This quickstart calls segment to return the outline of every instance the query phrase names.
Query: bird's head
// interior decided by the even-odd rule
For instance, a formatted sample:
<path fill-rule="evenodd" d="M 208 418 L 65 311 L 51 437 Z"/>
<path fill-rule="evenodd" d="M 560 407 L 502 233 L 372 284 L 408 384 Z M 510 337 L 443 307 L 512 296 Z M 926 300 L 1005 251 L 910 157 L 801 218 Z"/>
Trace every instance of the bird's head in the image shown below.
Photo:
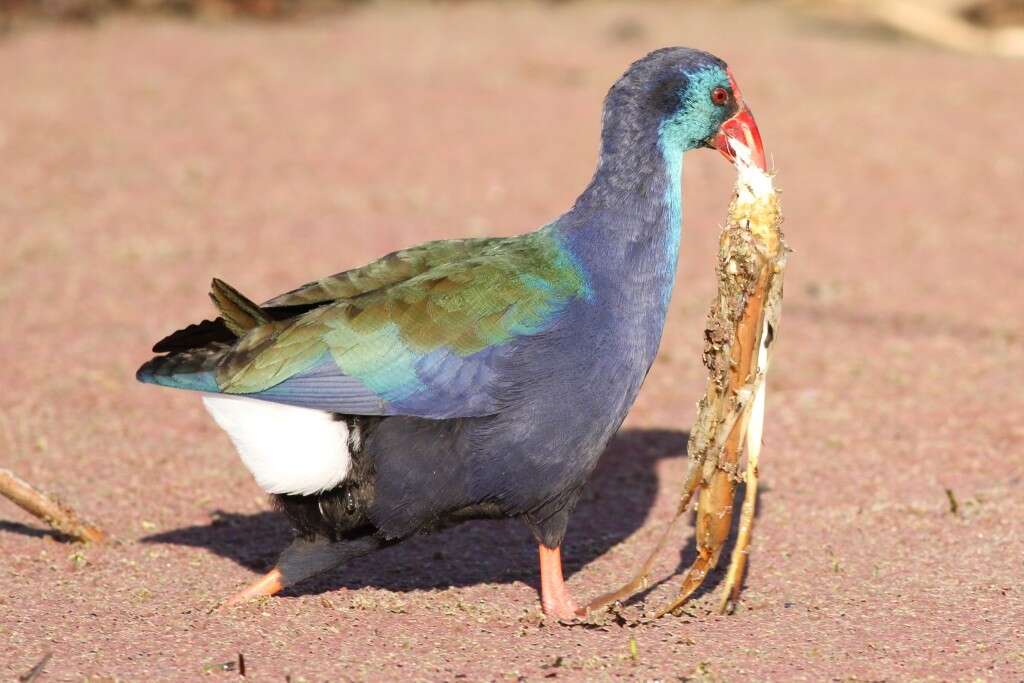
<path fill-rule="evenodd" d="M 617 146 L 628 145 L 656 131 L 658 144 L 664 152 L 679 153 L 701 147 L 712 147 L 719 150 L 727 159 L 734 160 L 734 154 L 729 141 L 735 140 L 750 148 L 753 162 L 767 171 L 764 151 L 758 128 L 731 72 L 723 61 L 708 53 L 686 48 L 665 48 L 651 53 L 633 64 L 609 92 L 605 108 L 605 133 L 617 138 Z"/>

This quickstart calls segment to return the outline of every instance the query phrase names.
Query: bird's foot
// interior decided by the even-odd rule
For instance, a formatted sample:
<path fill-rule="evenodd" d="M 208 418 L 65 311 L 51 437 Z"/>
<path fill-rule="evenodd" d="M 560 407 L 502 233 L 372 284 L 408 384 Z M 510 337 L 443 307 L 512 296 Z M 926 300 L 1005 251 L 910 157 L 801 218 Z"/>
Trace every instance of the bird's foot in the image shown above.
<path fill-rule="evenodd" d="M 275 594 L 284 588 L 283 577 L 281 571 L 275 568 L 259 579 L 251 584 L 241 591 L 228 598 L 223 604 L 223 606 L 232 606 L 244 603 L 256 598 Z"/>
<path fill-rule="evenodd" d="M 564 621 L 575 621 L 586 617 L 587 613 L 585 609 L 579 609 L 567 590 L 558 596 L 545 595 L 542 601 L 542 609 L 545 615 L 551 617 Z"/>

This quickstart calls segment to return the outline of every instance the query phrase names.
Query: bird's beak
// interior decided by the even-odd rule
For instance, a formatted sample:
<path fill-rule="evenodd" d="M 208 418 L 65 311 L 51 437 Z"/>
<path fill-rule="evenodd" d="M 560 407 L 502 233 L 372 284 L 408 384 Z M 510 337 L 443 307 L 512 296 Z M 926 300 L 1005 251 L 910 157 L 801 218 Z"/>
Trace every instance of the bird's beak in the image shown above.
<path fill-rule="evenodd" d="M 762 171 L 767 171 L 766 158 L 761 137 L 756 123 L 750 110 L 744 102 L 738 86 L 730 71 L 729 76 L 735 98 L 738 104 L 738 112 L 723 123 L 714 137 L 712 144 L 727 159 L 731 162 L 735 160 L 735 154 L 729 141 L 733 140 L 742 144 L 751 150 L 751 159 Z"/>

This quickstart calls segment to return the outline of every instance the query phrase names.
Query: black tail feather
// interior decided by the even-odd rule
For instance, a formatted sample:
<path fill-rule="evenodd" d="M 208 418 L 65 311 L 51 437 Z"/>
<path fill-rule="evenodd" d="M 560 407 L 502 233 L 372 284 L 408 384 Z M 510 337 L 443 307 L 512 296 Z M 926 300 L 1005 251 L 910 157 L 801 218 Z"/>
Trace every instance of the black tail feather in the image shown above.
<path fill-rule="evenodd" d="M 221 317 L 214 320 L 205 320 L 176 331 L 156 343 L 151 350 L 156 353 L 171 353 L 185 351 L 215 343 L 230 344 L 237 340 L 237 336 L 229 330 Z"/>

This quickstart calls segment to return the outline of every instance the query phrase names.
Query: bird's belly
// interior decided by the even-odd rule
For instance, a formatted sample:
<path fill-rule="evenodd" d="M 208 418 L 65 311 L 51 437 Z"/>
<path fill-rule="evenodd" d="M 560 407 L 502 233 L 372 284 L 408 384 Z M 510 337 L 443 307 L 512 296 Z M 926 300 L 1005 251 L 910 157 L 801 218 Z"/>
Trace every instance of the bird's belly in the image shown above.
<path fill-rule="evenodd" d="M 229 436 L 246 466 L 260 487 L 269 493 L 309 495 L 333 488 L 346 477 L 351 466 L 348 428 L 345 421 L 336 419 L 328 412 L 242 397 L 219 394 L 204 394 L 203 399 L 206 408 L 216 422 Z"/>

